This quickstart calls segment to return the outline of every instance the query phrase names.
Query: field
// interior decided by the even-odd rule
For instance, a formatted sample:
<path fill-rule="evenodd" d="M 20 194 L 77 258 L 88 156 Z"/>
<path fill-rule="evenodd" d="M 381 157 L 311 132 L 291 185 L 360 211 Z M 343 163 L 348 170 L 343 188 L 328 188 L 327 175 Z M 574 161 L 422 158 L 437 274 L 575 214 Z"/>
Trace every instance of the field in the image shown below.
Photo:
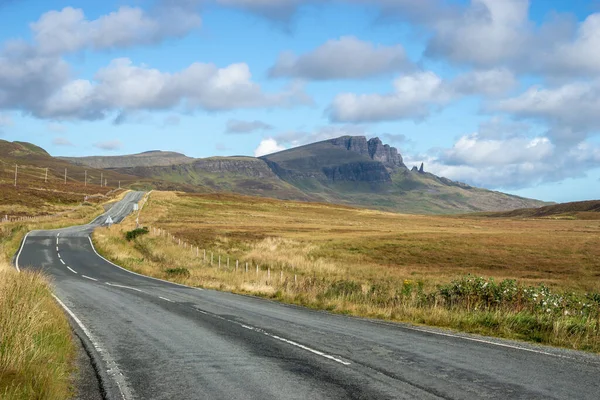
<path fill-rule="evenodd" d="M 96 231 L 94 238 L 101 252 L 115 261 L 135 271 L 193 285 L 259 295 L 330 311 L 419 323 L 596 351 L 600 351 L 600 220 L 521 219 L 403 215 L 324 204 L 291 202 L 221 194 L 202 195 L 154 191 L 141 214 L 141 222 L 150 232 L 127 243 L 123 235 L 135 227 L 132 217 L 122 225 Z"/>

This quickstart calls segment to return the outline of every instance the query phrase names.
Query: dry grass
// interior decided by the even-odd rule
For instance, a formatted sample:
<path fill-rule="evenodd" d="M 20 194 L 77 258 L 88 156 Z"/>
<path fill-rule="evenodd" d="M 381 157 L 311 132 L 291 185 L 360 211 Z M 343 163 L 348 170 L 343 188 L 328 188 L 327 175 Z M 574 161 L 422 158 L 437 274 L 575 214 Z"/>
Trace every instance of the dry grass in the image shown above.
<path fill-rule="evenodd" d="M 38 399 L 51 400 L 63 400 L 72 397 L 71 381 L 74 370 L 74 360 L 75 350 L 69 325 L 66 317 L 51 295 L 51 286 L 47 278 L 42 274 L 24 270 L 19 274 L 10 264 L 25 234 L 34 229 L 52 229 L 86 223 L 104 210 L 101 204 L 90 204 L 65 211 L 56 216 L 39 221 L 0 223 L 0 398 L 4 400 Z"/>
<path fill-rule="evenodd" d="M 96 231 L 94 238 L 99 249 L 104 255 L 137 272 L 191 285 L 266 296 L 288 302 L 336 312 L 448 327 L 473 332 L 535 341 L 574 348 L 600 351 L 600 334 L 596 311 L 565 315 L 553 312 L 549 314 L 533 301 L 511 301 L 493 307 L 478 292 L 476 301 L 451 301 L 443 296 L 443 290 L 453 287 L 450 282 L 470 273 L 498 279 L 518 279 L 521 296 L 526 285 L 549 284 L 554 293 L 574 291 L 574 298 L 585 298 L 584 292 L 599 292 L 600 260 L 600 221 L 521 220 L 402 215 L 330 205 L 288 202 L 231 195 L 194 195 L 155 191 L 141 214 L 141 223 L 152 228 L 150 233 L 129 243 L 123 240 L 125 232 L 134 228 L 132 217 L 120 225 Z M 156 234 L 156 228 L 167 231 L 177 239 Z M 207 261 L 204 263 L 203 249 L 207 249 Z M 179 238 L 186 244 L 178 247 Z"/>
<path fill-rule="evenodd" d="M 18 399 L 51 399 L 62 400 L 72 397 L 70 383 L 72 371 L 72 360 L 74 353 L 70 327 L 61 309 L 53 300 L 50 287 L 45 277 L 38 273 L 25 271 L 19 274 L 3 262 L 0 263 L 0 398 L 7 400 Z"/>

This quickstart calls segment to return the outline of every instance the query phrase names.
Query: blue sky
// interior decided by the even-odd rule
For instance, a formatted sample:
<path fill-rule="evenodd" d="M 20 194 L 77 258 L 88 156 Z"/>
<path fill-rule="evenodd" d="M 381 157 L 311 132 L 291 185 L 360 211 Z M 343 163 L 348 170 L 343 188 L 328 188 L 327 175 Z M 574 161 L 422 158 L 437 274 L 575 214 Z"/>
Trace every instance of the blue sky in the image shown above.
<path fill-rule="evenodd" d="M 47 149 L 53 155 L 117 155 L 156 149 L 178 151 L 197 158 L 218 155 L 257 155 L 346 134 L 381 138 L 399 149 L 409 166 L 422 162 L 433 173 L 479 186 L 546 200 L 569 201 L 600 198 L 600 52 L 600 3 L 595 1 L 525 0 L 161 0 L 104 1 L 0 0 L 0 139 L 30 141 Z"/>

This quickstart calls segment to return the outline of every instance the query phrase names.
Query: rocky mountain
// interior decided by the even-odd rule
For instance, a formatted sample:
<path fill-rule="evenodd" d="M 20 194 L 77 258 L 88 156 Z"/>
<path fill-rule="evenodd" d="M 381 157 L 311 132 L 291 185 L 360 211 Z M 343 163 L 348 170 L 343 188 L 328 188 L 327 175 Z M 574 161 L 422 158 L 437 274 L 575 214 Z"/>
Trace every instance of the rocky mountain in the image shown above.
<path fill-rule="evenodd" d="M 505 211 L 519 208 L 538 207 L 547 203 L 470 186 L 428 173 L 423 165 L 419 168 L 408 169 L 397 149 L 384 143 L 378 138 L 367 139 L 363 136 L 344 136 L 290 149 L 258 158 L 250 157 L 214 157 L 203 159 L 192 159 L 177 153 L 163 157 L 155 152 L 115 158 L 110 158 L 110 169 L 124 174 L 194 186 L 217 191 L 225 191 L 276 198 L 328 202 L 409 213 L 455 213 L 479 211 Z M 86 163 L 98 158 L 71 158 L 71 162 Z"/>
<path fill-rule="evenodd" d="M 156 166 L 163 166 L 183 164 L 196 160 L 177 152 L 155 151 L 148 151 L 143 153 L 121 156 L 101 156 L 79 157 L 57 157 L 78 165 L 82 165 L 100 169 L 107 169 Z"/>

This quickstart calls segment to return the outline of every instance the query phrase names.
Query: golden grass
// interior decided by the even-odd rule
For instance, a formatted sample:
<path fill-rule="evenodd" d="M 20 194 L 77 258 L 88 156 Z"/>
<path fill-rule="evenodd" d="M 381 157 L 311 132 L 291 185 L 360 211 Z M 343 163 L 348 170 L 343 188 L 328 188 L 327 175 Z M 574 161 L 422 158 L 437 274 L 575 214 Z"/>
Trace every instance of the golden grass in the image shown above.
<path fill-rule="evenodd" d="M 71 387 L 72 360 L 74 353 L 70 327 L 61 309 L 53 300 L 50 287 L 45 277 L 39 273 L 25 271 L 18 273 L 4 262 L 0 263 L 0 398 L 7 400 L 18 399 L 50 399 L 63 400 L 71 397 Z"/>
<path fill-rule="evenodd" d="M 49 281 L 43 274 L 24 270 L 19 273 L 9 264 L 18 249 L 25 234 L 34 229 L 52 229 L 79 224 L 85 224 L 103 211 L 102 205 L 90 205 L 73 208 L 55 216 L 38 221 L 33 220 L 0 224 L 0 399 L 7 400 L 35 399 L 54 400 L 63 400 L 72 397 L 72 377 L 74 370 L 74 361 L 75 349 L 68 321 L 62 310 L 53 299 Z"/>
<path fill-rule="evenodd" d="M 93 237 L 100 252 L 114 261 L 137 272 L 190 285 L 265 296 L 296 304 L 337 312 L 447 327 L 473 332 L 534 341 L 581 349 L 600 351 L 599 322 L 595 313 L 573 315 L 545 314 L 531 305 L 479 309 L 468 302 L 453 306 L 443 302 L 438 287 L 470 273 L 501 279 L 518 279 L 521 285 L 547 283 L 558 292 L 575 291 L 582 297 L 586 291 L 598 292 L 600 271 L 600 221 L 519 220 L 403 215 L 331 205 L 289 202 L 232 195 L 191 195 L 168 192 L 154 192 L 141 215 L 141 224 L 152 227 L 150 233 L 131 242 L 123 241 L 125 232 L 134 228 L 134 218 L 127 218 L 122 225 L 97 230 Z M 167 231 L 169 235 L 157 234 L 156 228 Z M 204 248 L 207 252 L 206 263 L 203 256 Z"/>

